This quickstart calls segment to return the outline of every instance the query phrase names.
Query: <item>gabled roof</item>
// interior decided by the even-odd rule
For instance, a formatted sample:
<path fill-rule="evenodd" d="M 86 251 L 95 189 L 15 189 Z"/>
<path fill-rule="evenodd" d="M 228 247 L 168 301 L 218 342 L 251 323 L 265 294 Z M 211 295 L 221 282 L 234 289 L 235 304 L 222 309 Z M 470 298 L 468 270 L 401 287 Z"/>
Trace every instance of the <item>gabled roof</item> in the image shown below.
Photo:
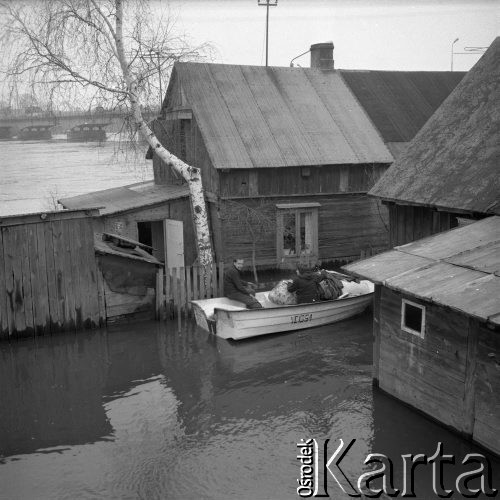
<path fill-rule="evenodd" d="M 410 143 L 405 151 L 384 174 L 370 192 L 371 195 L 398 202 L 485 213 L 500 213 L 500 36 L 492 44 L 479 61 L 462 80 L 451 94 Z"/>
<path fill-rule="evenodd" d="M 390 148 L 392 143 L 405 143 L 410 141 L 453 90 L 466 74 L 465 72 L 433 71 L 401 71 L 341 70 L 342 76 L 351 90 L 354 94 Z"/>
<path fill-rule="evenodd" d="M 494 216 L 472 224 L 413 242 L 364 260 L 342 267 L 350 273 L 365 278 L 397 291 L 445 306 L 500 326 L 500 217 Z"/>
<path fill-rule="evenodd" d="M 155 185 L 153 181 L 147 181 L 126 186 L 108 189 L 89 193 L 68 198 L 60 199 L 59 202 L 66 208 L 72 209 L 95 208 L 100 208 L 100 215 L 109 215 L 117 213 L 158 204 L 169 200 L 181 198 L 189 196 L 189 191 L 188 187 L 184 185 L 180 186 Z"/>
<path fill-rule="evenodd" d="M 176 63 L 171 79 L 180 83 L 186 106 L 190 107 L 203 136 L 208 153 L 215 168 L 222 169 L 376 163 L 391 163 L 393 158 L 376 129 L 337 71 L 324 71 L 312 69 L 191 63 Z"/>

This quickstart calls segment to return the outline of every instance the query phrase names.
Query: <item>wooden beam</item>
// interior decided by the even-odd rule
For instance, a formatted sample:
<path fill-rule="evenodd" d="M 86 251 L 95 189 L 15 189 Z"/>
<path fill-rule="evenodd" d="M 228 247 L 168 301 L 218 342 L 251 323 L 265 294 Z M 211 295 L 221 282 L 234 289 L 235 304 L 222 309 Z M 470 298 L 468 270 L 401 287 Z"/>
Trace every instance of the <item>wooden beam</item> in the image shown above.
<path fill-rule="evenodd" d="M 95 208 L 88 208 L 90 209 L 76 210 L 66 210 L 50 212 L 43 212 L 0 217 L 0 226 L 4 227 L 11 226 L 30 224 L 63 220 L 84 218 L 89 217 L 100 217 L 99 210 Z"/>

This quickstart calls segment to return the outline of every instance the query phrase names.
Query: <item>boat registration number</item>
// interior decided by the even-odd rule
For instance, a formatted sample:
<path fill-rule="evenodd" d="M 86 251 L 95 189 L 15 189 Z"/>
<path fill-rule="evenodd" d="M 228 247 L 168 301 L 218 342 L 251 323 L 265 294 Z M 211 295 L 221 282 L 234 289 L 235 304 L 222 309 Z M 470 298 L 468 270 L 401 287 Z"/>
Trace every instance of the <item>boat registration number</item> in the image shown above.
<path fill-rule="evenodd" d="M 304 313 L 292 316 L 291 317 L 291 322 L 292 324 L 299 323 L 308 322 L 312 320 L 312 313 Z"/>

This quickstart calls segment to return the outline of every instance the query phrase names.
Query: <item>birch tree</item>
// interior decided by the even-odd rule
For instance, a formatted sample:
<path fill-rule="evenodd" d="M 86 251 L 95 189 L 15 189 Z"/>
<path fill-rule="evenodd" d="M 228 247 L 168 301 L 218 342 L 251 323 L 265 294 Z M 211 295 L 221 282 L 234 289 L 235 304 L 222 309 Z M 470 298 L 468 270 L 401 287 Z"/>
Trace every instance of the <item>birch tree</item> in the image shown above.
<path fill-rule="evenodd" d="M 198 258 L 201 265 L 211 265 L 213 260 L 207 212 L 200 170 L 182 161 L 164 148 L 143 117 L 141 110 L 141 100 L 152 88 L 161 64 L 170 64 L 182 57 L 186 59 L 196 58 L 204 47 L 189 48 L 183 39 L 173 35 L 172 24 L 164 19 L 155 19 L 145 0 L 39 0 L 32 2 L 7 1 L 0 3 L 0 15 L 3 20 L 1 43 L 2 59 L 9 62 L 2 70 L 11 83 L 22 80 L 24 86 L 50 88 L 51 98 L 93 100 L 127 106 L 134 133 L 140 133 L 168 168 L 172 168 L 184 178 L 189 188 L 193 219 L 197 238 Z"/>

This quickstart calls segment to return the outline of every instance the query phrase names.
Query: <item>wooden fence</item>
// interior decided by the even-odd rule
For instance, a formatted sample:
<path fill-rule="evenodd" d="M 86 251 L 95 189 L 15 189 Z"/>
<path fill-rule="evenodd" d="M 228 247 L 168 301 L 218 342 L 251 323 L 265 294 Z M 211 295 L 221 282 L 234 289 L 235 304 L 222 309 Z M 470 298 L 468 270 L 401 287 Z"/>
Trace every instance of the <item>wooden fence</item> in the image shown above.
<path fill-rule="evenodd" d="M 157 290 L 161 291 L 157 295 L 157 312 L 159 318 L 165 315 L 170 318 L 176 316 L 180 319 L 183 315 L 186 319 L 191 313 L 191 300 L 203 299 L 215 297 L 223 295 L 224 262 L 221 262 L 212 266 L 190 266 L 175 268 L 168 268 L 165 273 L 160 271 L 157 276 Z"/>

